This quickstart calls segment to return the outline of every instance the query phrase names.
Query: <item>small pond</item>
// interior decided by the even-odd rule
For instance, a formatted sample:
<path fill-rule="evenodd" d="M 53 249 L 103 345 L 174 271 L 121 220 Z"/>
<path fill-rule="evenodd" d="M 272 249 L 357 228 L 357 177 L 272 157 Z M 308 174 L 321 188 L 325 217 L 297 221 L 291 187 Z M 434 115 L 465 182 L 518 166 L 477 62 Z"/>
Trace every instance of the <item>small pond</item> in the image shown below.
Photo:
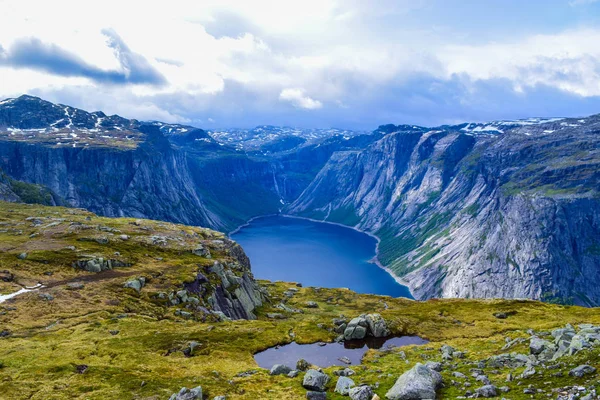
<path fill-rule="evenodd" d="M 324 343 L 302 344 L 292 343 L 267 349 L 254 355 L 255 360 L 261 368 L 269 369 L 276 364 L 282 364 L 294 369 L 297 361 L 302 358 L 314 365 L 321 367 L 357 365 L 361 363 L 362 358 L 368 349 L 390 349 L 394 347 L 398 347 L 410 345 L 422 345 L 428 343 L 428 341 L 417 336 L 400 336 L 402 337 L 380 338 L 369 338 L 365 340 L 357 340 L 347 341 L 340 343 Z M 343 357 L 347 358 L 352 364 L 349 364 L 340 360 Z"/>

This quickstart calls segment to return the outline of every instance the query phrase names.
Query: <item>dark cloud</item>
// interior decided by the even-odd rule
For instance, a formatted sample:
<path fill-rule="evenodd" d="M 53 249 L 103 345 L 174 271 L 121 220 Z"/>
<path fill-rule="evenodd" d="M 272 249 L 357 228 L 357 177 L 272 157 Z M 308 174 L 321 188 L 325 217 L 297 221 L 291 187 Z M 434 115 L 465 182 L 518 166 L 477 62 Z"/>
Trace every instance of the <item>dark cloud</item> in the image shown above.
<path fill-rule="evenodd" d="M 131 51 L 113 30 L 102 31 L 108 37 L 108 44 L 113 50 L 121 65 L 122 70 L 104 70 L 88 63 L 78 56 L 54 44 L 45 43 L 37 38 L 23 38 L 16 41 L 8 51 L 0 47 L 0 65 L 5 65 L 17 68 L 28 68 L 46 72 L 55 75 L 70 77 L 84 77 L 100 83 L 119 84 L 128 84 L 126 83 L 159 85 L 166 84 L 166 79 L 148 63 L 144 57 Z"/>

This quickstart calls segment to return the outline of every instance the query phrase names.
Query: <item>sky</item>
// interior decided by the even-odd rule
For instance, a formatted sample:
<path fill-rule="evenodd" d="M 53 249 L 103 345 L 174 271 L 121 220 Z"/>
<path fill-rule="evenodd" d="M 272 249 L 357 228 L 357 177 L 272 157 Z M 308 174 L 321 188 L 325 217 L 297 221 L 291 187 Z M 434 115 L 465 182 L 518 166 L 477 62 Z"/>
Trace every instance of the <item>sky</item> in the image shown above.
<path fill-rule="evenodd" d="M 583 116 L 600 112 L 600 0 L 209 0 L 129 1 L 0 0 L 0 99 L 27 94 L 92 111 L 98 110 L 131 118 L 189 124 L 206 129 L 254 127 L 261 124 L 370 130 L 385 123 L 431 125 L 536 117 Z"/>

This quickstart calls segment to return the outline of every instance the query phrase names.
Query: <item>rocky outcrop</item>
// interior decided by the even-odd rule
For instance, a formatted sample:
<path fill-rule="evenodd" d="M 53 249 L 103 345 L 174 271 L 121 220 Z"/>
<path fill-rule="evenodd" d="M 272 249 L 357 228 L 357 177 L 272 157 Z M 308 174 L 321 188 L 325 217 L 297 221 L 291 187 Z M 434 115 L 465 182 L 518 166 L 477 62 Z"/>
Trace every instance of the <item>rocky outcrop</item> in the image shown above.
<path fill-rule="evenodd" d="M 367 336 L 370 336 L 378 338 L 389 336 L 390 332 L 385 321 L 380 314 L 366 314 L 352 319 L 345 328 L 343 335 L 345 340 L 350 340 L 363 339 Z"/>

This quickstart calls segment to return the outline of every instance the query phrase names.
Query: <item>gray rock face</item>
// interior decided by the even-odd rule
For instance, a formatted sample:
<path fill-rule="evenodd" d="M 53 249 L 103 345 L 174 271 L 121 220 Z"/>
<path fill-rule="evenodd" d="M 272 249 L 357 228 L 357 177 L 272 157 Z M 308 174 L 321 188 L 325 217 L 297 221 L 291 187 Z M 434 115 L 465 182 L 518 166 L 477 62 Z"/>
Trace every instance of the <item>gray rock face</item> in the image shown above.
<path fill-rule="evenodd" d="M 534 125 L 502 125 L 494 135 L 477 135 L 464 126 L 431 129 L 409 126 L 399 126 L 364 150 L 335 153 L 299 198 L 289 206 L 288 213 L 313 216 L 363 229 L 380 237 L 379 260 L 404 279 L 417 299 L 437 297 L 549 299 L 591 306 L 600 304 L 600 255 L 594 238 L 600 237 L 600 199 L 597 194 L 600 186 L 600 154 L 594 150 L 581 165 L 576 160 L 581 149 L 600 148 L 600 137 L 596 133 L 600 125 L 600 117 L 594 116 L 581 123 L 576 120 L 555 121 Z"/>
<path fill-rule="evenodd" d="M 251 274 L 249 260 L 241 248 L 237 243 L 228 240 L 226 243 L 232 253 L 236 255 L 240 266 L 238 271 L 234 273 L 234 269 L 217 262 L 212 266 L 210 271 L 218 276 L 222 283 L 214 288 L 212 294 L 208 300 L 213 309 L 223 313 L 230 318 L 235 319 L 256 319 L 254 312 L 255 308 L 263 304 L 264 297 L 263 293 Z"/>
<path fill-rule="evenodd" d="M 436 399 L 436 392 L 442 384 L 442 377 L 437 371 L 433 371 L 422 364 L 417 363 L 414 367 L 399 377 L 392 388 L 386 393 L 386 398 L 390 400 L 411 400 L 432 399 Z"/>
<path fill-rule="evenodd" d="M 349 390 L 349 395 L 350 399 L 355 400 L 371 400 L 374 394 L 374 393 L 370 386 L 366 385 L 363 386 L 355 387 Z"/>
<path fill-rule="evenodd" d="M 337 381 L 335 389 L 335 392 L 340 394 L 343 395 L 348 395 L 351 388 L 352 388 L 356 385 L 355 384 L 353 380 L 349 378 L 344 376 L 340 376 Z"/>
<path fill-rule="evenodd" d="M 192 389 L 182 388 L 179 392 L 174 394 L 170 396 L 169 400 L 202 400 L 202 389 L 199 385 L 198 387 Z"/>
<path fill-rule="evenodd" d="M 308 390 L 320 392 L 324 392 L 328 383 L 330 379 L 328 375 L 313 369 L 309 369 L 306 373 L 303 379 L 303 387 Z"/>
<path fill-rule="evenodd" d="M 387 327 L 386 321 L 382 318 L 380 314 L 366 314 L 352 319 L 345 327 L 343 334 L 345 340 L 363 339 L 367 336 L 380 337 L 385 337 L 390 335 L 390 331 Z M 334 325 L 338 326 L 344 326 L 342 321 L 333 321 L 342 323 Z"/>

